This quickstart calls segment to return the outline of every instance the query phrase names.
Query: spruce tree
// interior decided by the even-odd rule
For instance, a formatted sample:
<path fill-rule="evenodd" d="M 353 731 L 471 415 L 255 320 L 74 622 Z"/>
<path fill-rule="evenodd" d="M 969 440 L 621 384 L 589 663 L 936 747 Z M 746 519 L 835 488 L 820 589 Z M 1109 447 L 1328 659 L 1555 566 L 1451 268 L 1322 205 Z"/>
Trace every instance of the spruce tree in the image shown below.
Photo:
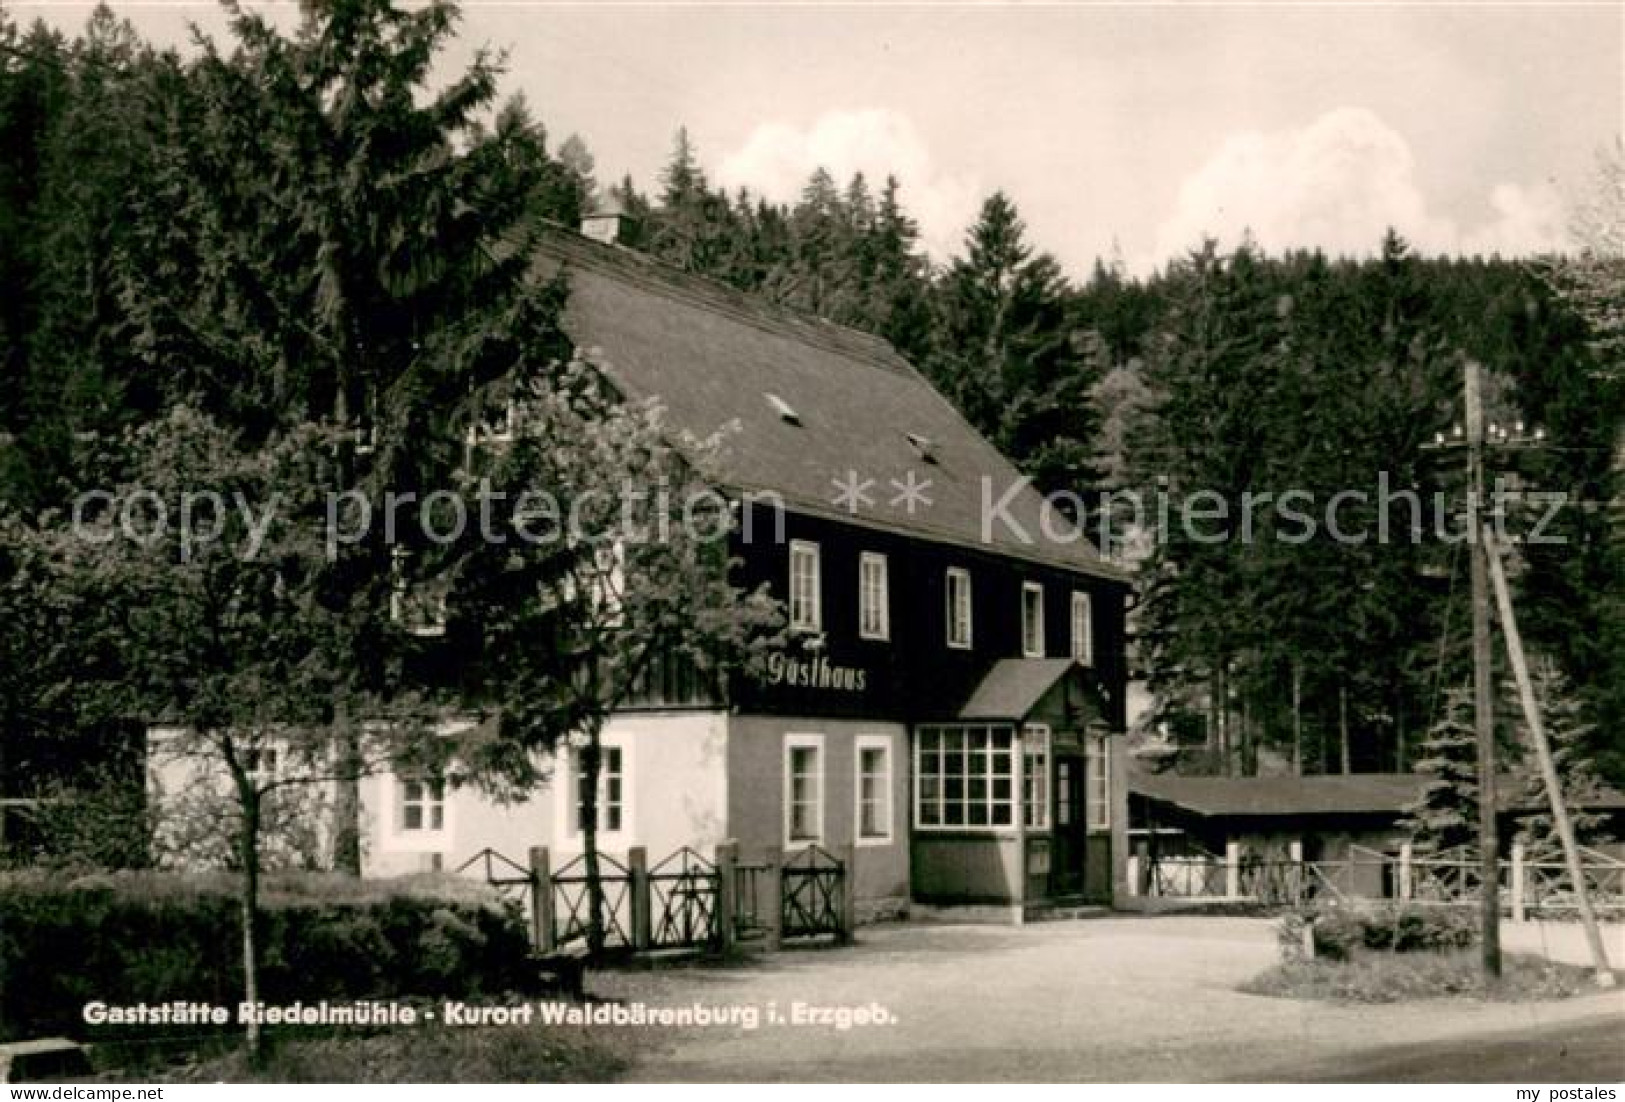
<path fill-rule="evenodd" d="M 728 279 L 738 239 L 731 204 L 725 192 L 712 192 L 685 127 L 678 130 L 671 159 L 661 174 L 662 190 L 658 206 L 654 208 L 645 247 L 652 255 L 682 270 L 719 279 Z"/>
<path fill-rule="evenodd" d="M 1596 728 L 1584 717 L 1582 704 L 1571 683 L 1552 663 L 1538 663 L 1535 672 L 1535 689 L 1551 757 L 1577 840 L 1583 845 L 1607 841 L 1607 817 L 1585 809 L 1585 803 L 1606 788 L 1587 749 Z M 1536 810 L 1521 821 L 1518 837 L 1528 848 L 1531 859 L 1561 859 L 1561 842 L 1549 809 L 1549 798 L 1527 723 L 1519 721 L 1518 730 L 1523 758 L 1519 765 L 1518 793 L 1522 806 Z"/>
<path fill-rule="evenodd" d="M 1426 778 L 1419 800 L 1406 809 L 1404 825 L 1410 829 L 1417 852 L 1435 854 L 1459 848 L 1475 849 L 1478 835 L 1478 784 L 1472 696 L 1464 689 L 1453 689 L 1448 693 L 1441 717 L 1430 727 L 1420 747 L 1414 770 Z"/>
<path fill-rule="evenodd" d="M 920 251 L 918 225 L 905 211 L 900 196 L 901 185 L 895 176 L 887 177 L 877 205 L 868 250 L 873 268 L 874 288 L 867 305 L 871 313 L 861 326 L 889 340 L 903 355 L 920 364 L 929 356 L 934 331 L 930 303 L 930 274 L 927 261 Z"/>
<path fill-rule="evenodd" d="M 945 273 L 938 296 L 941 342 L 927 370 L 973 424 L 1002 446 L 1043 491 L 1082 493 L 1090 489 L 1098 416 L 1088 395 L 1105 371 L 1070 316 L 1070 289 L 1052 255 L 1035 251 L 1026 239 L 1026 228 L 1013 202 L 1000 191 L 985 200 L 977 223 L 967 232 L 965 254 Z"/>

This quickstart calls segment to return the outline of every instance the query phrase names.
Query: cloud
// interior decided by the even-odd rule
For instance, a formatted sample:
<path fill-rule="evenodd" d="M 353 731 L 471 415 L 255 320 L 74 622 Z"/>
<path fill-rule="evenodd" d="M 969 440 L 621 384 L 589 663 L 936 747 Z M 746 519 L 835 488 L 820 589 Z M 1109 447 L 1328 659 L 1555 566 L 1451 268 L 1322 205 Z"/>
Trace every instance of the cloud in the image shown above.
<path fill-rule="evenodd" d="M 1195 246 L 1207 235 L 1233 246 L 1247 232 L 1268 252 L 1293 247 L 1320 247 L 1331 253 L 1358 255 L 1372 253 L 1390 225 L 1423 252 L 1524 255 L 1563 247 L 1565 218 L 1562 197 L 1552 185 L 1495 184 L 1486 197 L 1491 216 L 1480 224 L 1465 226 L 1431 210 L 1415 174 L 1415 157 L 1403 136 L 1368 109 L 1344 108 L 1325 113 L 1305 127 L 1281 132 L 1233 134 L 1181 185 L 1174 210 L 1156 232 L 1156 259 L 1167 260 Z"/>
<path fill-rule="evenodd" d="M 826 112 L 805 129 L 777 122 L 758 125 L 741 147 L 723 159 L 715 175 L 719 183 L 731 189 L 744 186 L 779 202 L 794 202 L 810 175 L 821 165 L 842 185 L 856 172 L 863 172 L 877 193 L 887 174 L 899 177 L 905 210 L 918 221 L 925 249 L 938 258 L 957 251 L 965 230 L 975 219 L 982 191 L 975 180 L 946 172 L 936 165 L 922 136 L 908 117 L 892 110 L 872 108 Z"/>

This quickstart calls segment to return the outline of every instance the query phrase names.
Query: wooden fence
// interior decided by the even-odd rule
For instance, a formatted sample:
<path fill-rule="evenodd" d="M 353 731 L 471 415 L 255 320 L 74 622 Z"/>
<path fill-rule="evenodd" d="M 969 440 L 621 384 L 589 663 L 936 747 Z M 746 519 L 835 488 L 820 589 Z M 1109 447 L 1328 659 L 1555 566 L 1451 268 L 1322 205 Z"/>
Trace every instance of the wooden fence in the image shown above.
<path fill-rule="evenodd" d="M 849 940 L 855 925 L 851 846 L 833 852 L 814 845 L 788 854 L 776 849 L 763 850 L 758 861 L 741 862 L 736 844 L 717 845 L 710 857 L 686 846 L 651 866 L 644 847 L 633 847 L 622 856 L 598 854 L 598 924 L 602 952 L 612 953 L 695 947 L 724 950 L 744 940 L 760 940 L 767 948 L 778 948 L 785 938 L 826 936 Z M 487 848 L 458 866 L 458 874 L 484 879 L 522 908 L 536 950 L 543 954 L 585 947 L 591 939 L 593 890 L 584 854 L 575 854 L 555 870 L 547 847 L 533 847 L 524 865 Z"/>
<path fill-rule="evenodd" d="M 1258 857 L 1233 842 L 1222 855 L 1193 852 L 1163 859 L 1137 854 L 1128 858 L 1128 880 L 1131 894 L 1168 899 L 1225 901 L 1283 908 L 1328 900 L 1384 899 L 1430 905 L 1477 906 L 1483 874 L 1476 857 L 1463 849 L 1416 856 L 1408 844 L 1392 855 L 1353 845 L 1340 861 L 1304 861 L 1299 844 L 1292 844 L 1286 857 Z M 1560 856 L 1528 854 L 1522 845 L 1514 845 L 1509 856 L 1500 862 L 1498 884 L 1503 910 L 1517 920 L 1540 915 L 1561 915 L 1578 909 L 1577 899 L 1567 868 Z M 1582 848 L 1582 871 L 1593 906 L 1600 912 L 1625 913 L 1625 861 L 1595 850 Z"/>

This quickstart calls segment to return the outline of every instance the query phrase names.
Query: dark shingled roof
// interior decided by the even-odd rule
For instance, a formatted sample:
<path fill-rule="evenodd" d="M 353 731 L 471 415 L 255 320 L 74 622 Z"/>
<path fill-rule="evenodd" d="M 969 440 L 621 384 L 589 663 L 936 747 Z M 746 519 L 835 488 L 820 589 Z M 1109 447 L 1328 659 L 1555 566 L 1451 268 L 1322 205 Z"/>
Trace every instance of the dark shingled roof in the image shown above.
<path fill-rule="evenodd" d="M 1257 817 L 1327 814 L 1398 814 L 1418 800 L 1429 778 L 1416 774 L 1367 774 L 1225 778 L 1132 773 L 1129 782 L 1130 792 L 1204 816 Z M 1498 777 L 1497 797 L 1502 810 L 1538 810 L 1537 801 L 1522 800 L 1523 782 L 1511 776 Z M 1625 795 L 1610 789 L 1582 802 L 1586 808 L 1596 810 L 1625 810 Z"/>
<path fill-rule="evenodd" d="M 759 299 L 683 273 L 625 248 L 600 244 L 556 228 L 543 238 L 542 271 L 564 270 L 570 287 L 564 327 L 577 347 L 592 354 L 615 384 L 632 398 L 657 398 L 675 426 L 703 437 L 734 423 L 723 458 L 723 478 L 734 490 L 778 493 L 792 510 L 1121 579 L 1125 573 L 1105 561 L 1085 538 L 1067 539 L 1053 520 L 1048 535 L 1039 523 L 1040 499 L 1029 487 L 1007 509 L 1031 538 L 1025 541 L 1003 524 L 993 524 L 990 539 L 982 531 L 984 478 L 995 502 L 1021 477 L 1009 461 L 977 433 L 917 371 L 881 339 L 776 307 Z M 932 483 L 925 493 L 932 503 L 913 514 L 890 503 L 897 492 L 890 480 L 907 478 L 910 471 Z M 836 482 L 852 471 L 874 483 L 867 490 L 873 501 L 854 514 L 835 504 Z M 786 421 L 769 401 L 769 394 L 779 396 L 796 414 L 799 425 Z M 929 460 L 909 435 L 928 441 Z"/>

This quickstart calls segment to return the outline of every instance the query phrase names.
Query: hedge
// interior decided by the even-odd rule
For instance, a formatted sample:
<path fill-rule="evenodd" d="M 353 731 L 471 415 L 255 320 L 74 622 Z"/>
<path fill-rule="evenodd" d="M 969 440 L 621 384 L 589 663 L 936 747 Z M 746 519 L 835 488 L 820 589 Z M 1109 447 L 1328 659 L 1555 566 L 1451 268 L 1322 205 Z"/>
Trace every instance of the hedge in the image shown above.
<path fill-rule="evenodd" d="M 151 872 L 100 874 L 71 880 L 25 871 L 0 875 L 0 1040 L 51 1035 L 91 1036 L 81 1014 L 90 1000 L 122 1005 L 188 1000 L 235 1008 L 242 997 L 241 936 L 235 881 L 228 875 L 194 876 Z M 527 988 L 530 946 L 519 913 L 484 885 L 449 876 L 416 876 L 384 882 L 323 875 L 269 878 L 264 885 L 260 939 L 260 999 L 270 1002 L 493 994 Z M 95 1026 L 95 1037 L 107 1039 L 121 1031 Z"/>
<path fill-rule="evenodd" d="M 1302 954 L 1304 928 L 1310 929 L 1316 959 L 1346 961 L 1361 951 L 1402 953 L 1447 951 L 1467 948 L 1477 943 L 1478 933 L 1476 911 L 1447 907 L 1425 907 L 1413 904 L 1368 907 L 1338 906 L 1305 909 L 1285 915 L 1278 927 L 1278 941 L 1286 959 L 1295 959 Z"/>

